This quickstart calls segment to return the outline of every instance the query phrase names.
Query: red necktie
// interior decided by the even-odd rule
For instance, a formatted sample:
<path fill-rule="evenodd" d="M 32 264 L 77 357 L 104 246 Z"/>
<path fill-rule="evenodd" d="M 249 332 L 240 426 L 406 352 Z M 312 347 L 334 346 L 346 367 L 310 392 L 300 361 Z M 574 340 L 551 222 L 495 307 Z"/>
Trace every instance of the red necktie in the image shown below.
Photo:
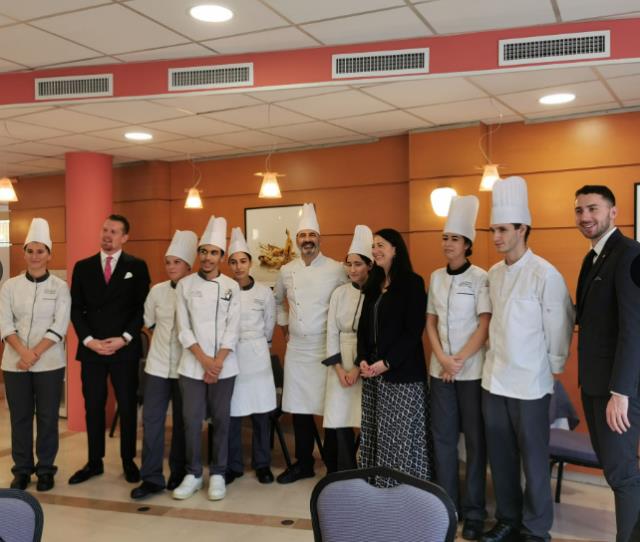
<path fill-rule="evenodd" d="M 112 274 L 111 262 L 113 257 L 111 256 L 107 256 L 105 266 L 104 272 L 104 276 L 106 284 L 109 284 Z"/>

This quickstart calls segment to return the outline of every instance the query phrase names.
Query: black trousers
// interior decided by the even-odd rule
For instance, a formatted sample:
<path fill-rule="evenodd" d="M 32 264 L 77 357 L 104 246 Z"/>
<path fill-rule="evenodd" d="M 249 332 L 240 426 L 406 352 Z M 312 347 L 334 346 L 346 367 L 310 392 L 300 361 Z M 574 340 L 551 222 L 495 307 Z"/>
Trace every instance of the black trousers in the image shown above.
<path fill-rule="evenodd" d="M 253 469 L 270 467 L 271 463 L 270 428 L 270 413 L 258 413 L 250 415 L 252 423 L 252 460 L 251 464 Z M 243 417 L 231 417 L 229 429 L 229 445 L 228 468 L 236 472 L 244 472 L 242 440 L 242 421 Z"/>
<path fill-rule="evenodd" d="M 61 395 L 65 368 L 50 371 L 34 372 L 21 372 L 3 371 L 7 401 L 9 406 L 11 426 L 11 436 L 12 456 L 14 463 L 12 470 L 14 474 L 30 475 L 34 472 L 39 475 L 44 474 L 55 474 L 57 467 L 53 464 L 58 451 L 59 441 L 58 424 Z M 37 430 L 35 450 L 38 461 L 34 466 L 33 447 L 33 421 L 35 413 Z"/>
<path fill-rule="evenodd" d="M 172 405 L 172 434 L 169 458 L 169 464 L 171 475 L 181 479 L 185 473 L 185 437 L 183 417 L 182 401 L 178 379 L 164 378 L 152 375 L 146 374 L 144 378 L 143 428 L 143 442 L 141 475 L 142 479 L 160 486 L 164 486 L 163 464 L 165 437 L 166 414 L 170 401 Z"/>
<path fill-rule="evenodd" d="M 108 391 L 106 378 L 110 378 L 116 397 L 120 419 L 120 454 L 123 461 L 133 460 L 136 454 L 137 406 L 138 371 L 138 360 L 132 360 L 113 363 L 96 363 L 82 362 L 81 367 L 82 388 L 85 405 L 88 446 L 88 462 L 93 465 L 100 464 L 105 454 L 105 410 Z"/>
<path fill-rule="evenodd" d="M 315 423 L 313 415 L 309 414 L 296 414 L 292 414 L 295 443 L 295 455 L 297 460 L 303 468 L 313 468 L 314 462 L 313 452 L 315 443 L 314 437 Z"/>
<path fill-rule="evenodd" d="M 594 449 L 603 468 L 606 480 L 614 492 L 617 530 L 616 542 L 627 542 L 632 540 L 631 535 L 633 529 L 640 516 L 640 471 L 637 458 L 638 444 L 640 437 L 640 399 L 629 397 L 628 418 L 632 426 L 625 433 L 619 434 L 611 430 L 606 421 L 606 407 L 611 396 L 592 396 L 582 393 L 582 400 L 591 439 Z"/>
<path fill-rule="evenodd" d="M 328 474 L 329 473 L 357 468 L 355 440 L 355 432 L 351 427 L 344 428 L 324 428 L 324 455 Z"/>

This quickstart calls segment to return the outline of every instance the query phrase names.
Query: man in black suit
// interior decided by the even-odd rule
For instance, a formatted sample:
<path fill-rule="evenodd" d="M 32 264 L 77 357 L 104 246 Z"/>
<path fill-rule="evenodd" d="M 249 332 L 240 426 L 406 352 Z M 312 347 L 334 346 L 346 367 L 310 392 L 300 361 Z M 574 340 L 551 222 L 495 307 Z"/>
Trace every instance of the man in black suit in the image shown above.
<path fill-rule="evenodd" d="M 140 332 L 143 325 L 143 305 L 149 289 L 150 278 L 145 261 L 121 251 L 128 238 L 129 223 L 123 215 L 110 215 L 102 225 L 100 253 L 75 263 L 72 279 L 71 294 L 72 299 L 71 318 L 79 343 L 76 357 L 81 363 L 82 388 L 85 404 L 88 445 L 88 463 L 70 478 L 69 484 L 81 483 L 96 475 L 102 474 L 105 448 L 105 409 L 107 397 L 107 377 L 109 376 L 115 392 L 120 417 L 121 437 L 120 450 L 125 478 L 130 484 L 140 480 L 139 470 L 133 460 L 136 454 L 138 365 L 141 354 Z"/>
<path fill-rule="evenodd" d="M 579 380 L 586 419 L 594 448 L 603 467 L 605 476 L 614 493 L 616 510 L 617 542 L 627 542 L 640 512 L 640 472 L 637 455 L 640 432 L 640 403 L 639 390 L 640 368 L 640 244 L 624 236 L 614 225 L 617 212 L 614 195 L 608 187 L 599 185 L 586 185 L 576 192 L 575 210 L 576 224 L 581 233 L 591 241 L 592 249 L 585 258 L 580 273 L 576 299 L 579 330 Z"/>

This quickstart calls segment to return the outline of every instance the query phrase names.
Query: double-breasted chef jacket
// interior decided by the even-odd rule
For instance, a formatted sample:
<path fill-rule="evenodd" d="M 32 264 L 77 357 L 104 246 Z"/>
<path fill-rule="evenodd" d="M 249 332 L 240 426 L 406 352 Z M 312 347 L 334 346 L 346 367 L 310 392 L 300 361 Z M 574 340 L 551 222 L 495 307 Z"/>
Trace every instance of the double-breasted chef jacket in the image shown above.
<path fill-rule="evenodd" d="M 144 321 L 146 327 L 153 330 L 153 336 L 145 364 L 145 373 L 162 378 L 178 379 L 178 367 L 182 353 L 182 346 L 179 341 L 176 311 L 177 301 L 177 285 L 171 281 L 167 280 L 152 287 L 144 304 Z"/>
<path fill-rule="evenodd" d="M 288 324 L 289 336 L 285 358 L 282 410 L 290 413 L 323 415 L 327 369 L 321 362 L 326 358 L 326 341 L 327 317 L 330 297 L 335 288 L 347 282 L 347 277 L 342 264 L 319 253 L 317 257 L 307 266 L 300 258 L 282 266 L 274 291 L 277 309 L 277 323 L 283 326 Z"/>

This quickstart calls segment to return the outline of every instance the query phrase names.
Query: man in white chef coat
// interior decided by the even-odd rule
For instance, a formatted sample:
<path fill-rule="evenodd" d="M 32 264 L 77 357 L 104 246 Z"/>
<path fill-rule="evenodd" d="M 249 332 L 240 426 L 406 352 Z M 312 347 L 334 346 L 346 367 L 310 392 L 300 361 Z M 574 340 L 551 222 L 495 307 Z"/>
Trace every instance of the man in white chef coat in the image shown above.
<path fill-rule="evenodd" d="M 326 357 L 326 336 L 328 308 L 331 294 L 336 287 L 348 281 L 342 264 L 323 255 L 320 251 L 320 231 L 313 204 L 304 204 L 296 235 L 296 243 L 301 255 L 282 267 L 275 288 L 275 296 L 277 308 L 277 322 L 283 329 L 287 343 L 285 358 L 282 410 L 292 413 L 295 439 L 295 454 L 297 461 L 278 476 L 277 481 L 284 484 L 314 476 L 314 460 L 313 456 L 315 424 L 313 415 L 323 415 L 326 380 L 326 367 L 321 363 Z"/>
<path fill-rule="evenodd" d="M 562 373 L 568 355 L 574 320 L 574 310 L 564 279 L 550 263 L 535 254 L 526 246 L 531 227 L 526 184 L 521 177 L 510 177 L 494 185 L 491 229 L 494 245 L 505 258 L 489 270 L 489 287 L 493 313 L 489 328 L 489 346 L 482 375 L 483 407 L 488 453 L 496 496 L 496 525 L 480 539 L 484 542 L 515 541 L 535 542 L 550 540 L 549 532 L 553 522 L 553 507 L 550 488 L 549 453 L 549 404 L 554 382 L 553 374 Z M 520 483 L 521 463 L 525 477 L 524 492 Z"/>

